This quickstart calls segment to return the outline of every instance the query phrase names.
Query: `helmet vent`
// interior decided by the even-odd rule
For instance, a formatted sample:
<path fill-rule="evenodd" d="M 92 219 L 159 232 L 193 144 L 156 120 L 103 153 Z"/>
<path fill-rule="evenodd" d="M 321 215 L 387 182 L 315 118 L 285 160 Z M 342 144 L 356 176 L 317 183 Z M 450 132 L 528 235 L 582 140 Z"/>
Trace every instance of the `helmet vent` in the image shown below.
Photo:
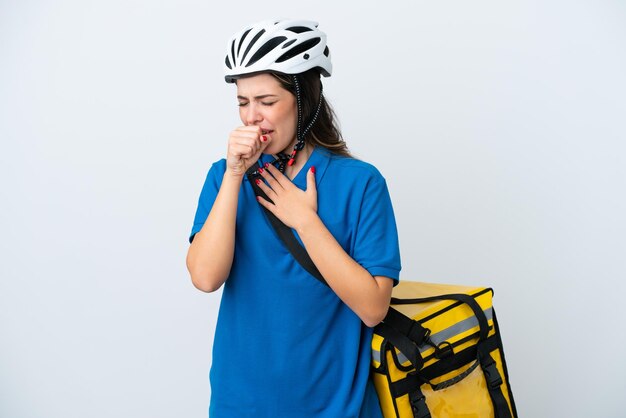
<path fill-rule="evenodd" d="M 225 65 L 230 69 L 232 69 L 232 67 L 228 58 L 227 56 L 225 60 Z"/>
<path fill-rule="evenodd" d="M 285 29 L 296 33 L 301 33 L 309 31 L 312 31 L 312 29 L 307 27 L 299 26 L 296 26 L 288 28 Z"/>
<path fill-rule="evenodd" d="M 285 41 L 287 38 L 283 36 L 278 36 L 267 41 L 264 45 L 259 48 L 256 52 L 250 59 L 246 67 L 251 66 L 281 43 Z"/>
<path fill-rule="evenodd" d="M 327 58 L 329 55 L 329 50 L 328 46 L 326 46 L 323 53 L 324 53 L 324 54 Z"/>
<path fill-rule="evenodd" d="M 318 36 L 317 38 L 313 38 L 303 42 L 289 50 L 279 57 L 276 61 L 278 63 L 283 62 L 300 54 L 312 48 L 322 40 Z"/>
<path fill-rule="evenodd" d="M 251 41 L 244 52 L 244 53 L 240 61 L 240 66 L 244 61 L 246 56 L 249 51 L 256 42 L 265 32 L 264 28 L 260 31 L 259 31 Z"/>
<path fill-rule="evenodd" d="M 291 45 L 295 42 L 296 42 L 296 39 L 291 39 L 291 40 L 282 45 L 283 50 L 285 48 L 286 48 Z"/>
<path fill-rule="evenodd" d="M 247 29 L 249 30 L 245 31 L 240 40 L 238 46 L 237 50 L 237 54 L 241 53 L 240 52 L 241 47 L 243 42 L 248 34 L 252 29 Z"/>
<path fill-rule="evenodd" d="M 231 44 L 231 55 L 233 58 L 234 61 L 236 56 L 235 53 L 235 40 L 233 40 Z"/>

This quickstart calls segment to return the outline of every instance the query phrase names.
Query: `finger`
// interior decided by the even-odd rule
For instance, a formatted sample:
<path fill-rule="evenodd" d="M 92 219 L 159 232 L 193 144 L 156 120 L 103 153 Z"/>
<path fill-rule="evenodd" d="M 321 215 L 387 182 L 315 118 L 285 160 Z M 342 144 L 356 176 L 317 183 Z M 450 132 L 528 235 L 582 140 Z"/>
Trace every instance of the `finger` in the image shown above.
<path fill-rule="evenodd" d="M 255 126 L 241 126 L 243 127 L 239 127 L 234 130 L 237 134 L 246 134 L 257 135 L 257 136 L 261 134 L 261 130 L 259 127 Z"/>
<path fill-rule="evenodd" d="M 272 175 L 276 182 L 280 187 L 284 189 L 285 188 L 291 183 L 287 177 L 275 167 L 273 165 L 269 164 L 266 168 L 268 172 Z"/>
<path fill-rule="evenodd" d="M 264 169 L 259 170 L 260 174 L 267 183 L 275 192 L 279 190 L 283 190 L 284 189 L 274 176 L 273 173 L 276 173 L 282 175 L 279 170 L 278 170 L 271 164 L 267 163 L 264 165 Z"/>
<path fill-rule="evenodd" d="M 254 153 L 259 145 L 254 143 L 254 141 L 243 141 L 239 142 L 236 142 L 235 145 L 248 149 L 250 153 L 251 152 Z"/>
<path fill-rule="evenodd" d="M 254 159 L 258 159 L 260 155 L 266 148 L 271 142 L 271 137 L 268 135 L 260 135 L 262 136 L 257 136 L 253 138 L 249 137 L 242 138 L 239 142 L 240 143 L 250 144 L 253 148 L 252 157 Z"/>
<path fill-rule="evenodd" d="M 232 144 L 230 148 L 230 151 L 233 156 L 241 158 L 249 158 L 253 155 L 253 151 L 251 146 L 247 145 L 236 144 Z"/>
<path fill-rule="evenodd" d="M 241 126 L 236 129 L 236 130 L 244 132 L 255 132 L 259 134 L 260 135 L 262 131 L 261 127 L 256 125 L 248 125 L 246 126 Z"/>
<path fill-rule="evenodd" d="M 261 145 L 258 140 L 254 139 L 255 140 L 249 139 L 240 139 L 235 142 L 235 145 L 238 145 L 244 147 L 248 147 L 250 156 L 255 155 L 260 149 Z"/>
<path fill-rule="evenodd" d="M 275 205 L 272 204 L 261 196 L 257 196 L 257 200 L 260 205 L 267 209 L 271 212 L 274 213 L 274 211 Z"/>
<path fill-rule="evenodd" d="M 242 133 L 238 133 L 231 136 L 231 142 L 233 143 L 248 144 L 252 145 L 253 144 L 259 144 L 259 146 L 261 142 L 260 140 L 260 136 L 255 133 L 251 132 L 244 132 Z"/>
<path fill-rule="evenodd" d="M 252 143 L 258 140 L 260 136 L 257 132 L 243 131 L 234 131 L 230 136 L 231 142 L 238 143 L 247 142 Z"/>
<path fill-rule="evenodd" d="M 264 149 L 270 143 L 272 138 L 271 137 L 269 134 L 264 134 L 266 135 L 262 135 L 258 138 L 260 138 L 261 148 Z"/>
<path fill-rule="evenodd" d="M 306 193 L 310 192 L 314 195 L 318 194 L 317 193 L 316 187 L 315 168 L 313 165 L 309 170 L 307 174 L 307 186 Z"/>
<path fill-rule="evenodd" d="M 237 129 L 236 128 L 237 134 L 255 141 L 258 141 L 259 143 L 268 142 L 268 134 L 263 135 L 261 127 L 254 125 L 250 126 L 243 126 Z"/>
<path fill-rule="evenodd" d="M 264 151 L 271 142 L 271 137 L 268 136 L 270 135 L 261 135 L 257 141 L 259 145 L 257 151 L 256 156 L 257 160 L 261 153 L 265 152 Z"/>
<path fill-rule="evenodd" d="M 263 181 L 260 179 L 256 179 L 256 183 L 260 189 L 264 192 L 267 197 L 274 202 L 275 202 L 276 193 Z"/>

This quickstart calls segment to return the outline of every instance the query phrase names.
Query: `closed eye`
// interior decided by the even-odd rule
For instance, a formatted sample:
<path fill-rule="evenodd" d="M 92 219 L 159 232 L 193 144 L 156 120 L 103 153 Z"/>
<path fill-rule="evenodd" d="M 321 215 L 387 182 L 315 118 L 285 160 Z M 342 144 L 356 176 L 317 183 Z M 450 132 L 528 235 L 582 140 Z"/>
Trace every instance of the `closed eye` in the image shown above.
<path fill-rule="evenodd" d="M 271 106 L 277 102 L 271 102 L 267 103 L 265 102 L 261 102 L 262 105 L 267 106 Z M 238 106 L 241 107 L 248 105 L 248 102 L 242 102 L 238 103 Z"/>

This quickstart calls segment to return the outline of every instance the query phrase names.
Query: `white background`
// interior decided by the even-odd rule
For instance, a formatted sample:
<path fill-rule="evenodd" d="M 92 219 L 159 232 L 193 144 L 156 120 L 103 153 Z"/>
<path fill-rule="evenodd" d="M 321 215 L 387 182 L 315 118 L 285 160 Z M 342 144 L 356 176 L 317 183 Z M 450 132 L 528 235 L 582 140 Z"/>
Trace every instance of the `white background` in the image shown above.
<path fill-rule="evenodd" d="M 626 170 L 624 164 L 626 69 L 626 5 L 617 1 L 420 1 L 406 2 L 272 1 L 240 2 L 118 0 L 0 1 L 0 418 L 206 417 L 210 353 L 220 294 L 204 294 L 192 286 L 185 265 L 189 234 L 202 184 L 210 164 L 224 155 L 228 132 L 239 125 L 234 87 L 223 82 L 222 65 L 228 37 L 248 23 L 274 16 L 316 19 L 327 34 L 335 68 L 332 77 L 324 80 L 327 97 L 336 109 L 348 144 L 357 156 L 376 165 L 388 180 L 400 233 L 404 280 L 492 285 L 519 417 L 624 417 L 623 395 L 626 390 L 624 348 Z"/>

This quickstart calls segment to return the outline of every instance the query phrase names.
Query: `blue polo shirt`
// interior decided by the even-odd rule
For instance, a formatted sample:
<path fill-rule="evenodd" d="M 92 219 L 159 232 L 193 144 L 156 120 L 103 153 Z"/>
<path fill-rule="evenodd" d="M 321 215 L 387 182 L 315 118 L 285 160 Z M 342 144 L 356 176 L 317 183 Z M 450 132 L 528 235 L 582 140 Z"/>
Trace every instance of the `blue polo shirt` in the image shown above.
<path fill-rule="evenodd" d="M 209 416 L 215 418 L 377 418 L 382 416 L 375 391 L 369 379 L 372 329 L 364 325 L 358 316 L 328 287 L 321 283 L 300 266 L 279 239 L 256 200 L 252 187 L 245 178 L 240 189 L 236 223 L 235 254 L 230 274 L 224 285 L 213 346 L 213 359 L 210 372 L 211 392 Z M 362 161 L 337 155 L 317 146 L 292 183 L 306 190 L 306 174 L 311 166 L 315 166 L 318 195 L 318 213 L 324 224 L 347 253 L 374 276 L 386 276 L 397 282 L 401 267 L 396 224 L 386 181 L 375 167 Z M 223 158 L 210 168 L 201 192 L 189 242 L 202 227 L 218 192 L 227 164 Z M 272 161 L 272 155 L 261 155 L 261 163 Z"/>

